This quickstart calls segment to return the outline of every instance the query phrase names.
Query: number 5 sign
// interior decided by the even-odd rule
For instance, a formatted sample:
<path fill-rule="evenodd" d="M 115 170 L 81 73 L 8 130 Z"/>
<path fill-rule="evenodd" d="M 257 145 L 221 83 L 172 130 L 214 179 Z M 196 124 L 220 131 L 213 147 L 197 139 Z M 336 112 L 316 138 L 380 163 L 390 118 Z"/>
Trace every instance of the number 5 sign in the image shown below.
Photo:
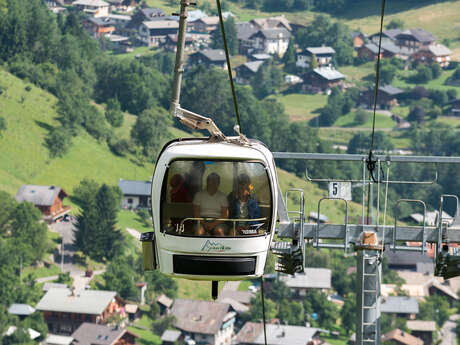
<path fill-rule="evenodd" d="M 350 201 L 352 200 L 351 193 L 351 182 L 329 182 L 329 198 L 337 198 L 346 200 Z"/>

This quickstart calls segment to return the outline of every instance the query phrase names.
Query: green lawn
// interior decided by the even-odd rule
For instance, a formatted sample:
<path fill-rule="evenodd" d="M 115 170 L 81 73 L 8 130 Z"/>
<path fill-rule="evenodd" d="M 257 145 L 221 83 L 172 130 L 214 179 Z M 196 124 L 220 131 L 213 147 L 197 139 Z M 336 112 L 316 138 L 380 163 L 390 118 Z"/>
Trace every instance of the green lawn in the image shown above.
<path fill-rule="evenodd" d="M 52 276 L 57 275 L 62 272 L 61 271 L 60 269 L 57 265 L 51 264 L 50 267 L 44 267 L 46 266 L 41 267 L 29 266 L 24 268 L 21 275 L 25 276 L 29 274 L 32 274 L 35 278 L 39 278 Z"/>
<path fill-rule="evenodd" d="M 158 345 L 162 344 L 161 337 L 157 335 L 153 334 L 154 333 L 150 330 L 146 330 L 135 327 L 128 327 L 128 330 L 140 336 L 140 337 L 137 341 L 139 344 L 144 345 Z"/>
<path fill-rule="evenodd" d="M 347 145 L 355 133 L 355 132 L 347 128 L 339 129 L 341 128 L 333 128 L 321 127 L 319 130 L 319 135 L 320 139 L 329 141 L 330 142 L 334 144 L 341 145 Z"/>
<path fill-rule="evenodd" d="M 212 301 L 211 292 L 211 281 L 202 281 L 182 279 L 178 278 L 174 278 L 178 285 L 178 298 L 189 299 L 201 300 L 205 300 Z M 219 282 L 218 291 L 221 291 L 224 285 L 224 282 Z"/>
<path fill-rule="evenodd" d="M 354 82 L 361 81 L 363 77 L 364 77 L 372 73 L 375 73 L 375 62 L 371 61 L 358 66 L 352 66 L 354 65 L 339 67 L 339 71 L 345 75 L 346 76 L 346 80 L 350 82 Z"/>
<path fill-rule="evenodd" d="M 460 118 L 456 117 L 448 116 L 439 116 L 435 121 L 437 122 L 446 124 L 456 128 L 460 127 Z"/>
<path fill-rule="evenodd" d="M 326 336 L 321 335 L 320 338 L 328 343 L 332 345 L 346 345 L 348 344 L 348 340 L 346 337 L 342 336 L 338 337 Z"/>
<path fill-rule="evenodd" d="M 275 96 L 277 100 L 284 105 L 286 113 L 292 121 L 302 121 L 311 119 L 317 115 L 316 111 L 323 107 L 327 104 L 327 95 L 323 95 L 317 94 L 313 95 L 305 94 L 288 94 L 284 95 Z"/>
<path fill-rule="evenodd" d="M 238 286 L 238 291 L 242 291 L 246 292 L 248 291 L 248 287 L 252 285 L 252 281 L 250 280 L 243 280 L 245 281 L 241 281 L 239 287 Z"/>
<path fill-rule="evenodd" d="M 428 89 L 438 89 L 446 91 L 450 89 L 455 89 L 455 86 L 445 85 L 445 81 L 456 71 L 454 70 L 446 70 L 448 71 L 443 71 L 442 75 L 438 78 L 430 81 L 424 84 L 415 84 L 407 82 L 404 77 L 399 76 L 395 78 L 392 84 L 396 87 L 401 88 L 411 89 L 418 85 L 420 85 Z M 416 73 L 417 72 L 403 72 L 402 75 L 405 76 Z"/>
<path fill-rule="evenodd" d="M 333 126 L 338 127 L 345 127 L 368 128 L 372 128 L 373 118 L 373 113 L 368 112 L 368 120 L 364 124 L 360 124 L 356 123 L 354 119 L 355 115 L 354 111 L 340 117 L 334 124 Z M 385 128 L 392 128 L 397 124 L 388 116 L 376 113 L 376 118 L 375 127 L 380 129 Z"/>
<path fill-rule="evenodd" d="M 121 210 L 118 214 L 118 218 L 117 225 L 120 229 L 124 230 L 127 228 L 132 228 L 139 231 L 140 232 L 152 231 L 152 227 L 148 226 L 147 226 L 142 222 L 140 217 L 135 213 L 137 212 L 126 210 Z"/>

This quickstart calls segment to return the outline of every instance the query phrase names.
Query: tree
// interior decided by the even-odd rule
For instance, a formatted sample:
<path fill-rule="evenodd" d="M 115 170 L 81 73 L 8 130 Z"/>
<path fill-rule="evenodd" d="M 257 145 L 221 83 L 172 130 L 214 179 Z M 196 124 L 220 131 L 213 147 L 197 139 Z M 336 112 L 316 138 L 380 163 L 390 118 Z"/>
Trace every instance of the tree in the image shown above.
<path fill-rule="evenodd" d="M 369 113 L 362 109 L 359 109 L 355 111 L 354 120 L 354 122 L 360 125 L 361 125 L 367 122 L 369 118 Z"/>
<path fill-rule="evenodd" d="M 425 113 L 424 109 L 420 106 L 416 105 L 418 106 L 413 107 L 410 112 L 407 118 L 410 122 L 411 121 L 419 123 L 423 122 L 425 117 Z"/>
<path fill-rule="evenodd" d="M 440 328 L 449 318 L 449 304 L 447 300 L 443 297 L 438 295 L 434 295 L 426 298 L 424 302 L 420 302 L 419 307 L 419 313 L 417 317 L 422 320 L 432 320 L 436 321 L 436 323 Z"/>
<path fill-rule="evenodd" d="M 224 22 L 224 28 L 226 36 L 228 50 L 230 55 L 234 55 L 238 54 L 238 45 L 237 30 L 235 21 L 233 17 L 229 16 Z M 212 35 L 212 42 L 211 46 L 215 49 L 224 49 L 223 37 L 220 25 L 218 25 L 216 31 L 215 29 Z"/>
<path fill-rule="evenodd" d="M 6 131 L 7 127 L 6 120 L 2 117 L 0 117 L 0 137 L 2 136 L 2 132 Z"/>
<path fill-rule="evenodd" d="M 319 123 L 323 126 L 332 126 L 336 120 L 337 120 L 340 115 L 340 114 L 337 110 L 337 109 L 329 105 L 327 105 L 321 109 L 319 117 Z"/>
<path fill-rule="evenodd" d="M 13 211 L 14 211 L 18 204 L 14 198 L 11 195 L 4 191 L 0 191 L 0 203 L 2 206 L 0 209 L 0 236 L 5 235 L 11 228 L 11 224 L 13 215 Z"/>
<path fill-rule="evenodd" d="M 105 113 L 105 117 L 110 124 L 114 127 L 121 127 L 123 123 L 123 114 L 121 110 L 120 104 L 116 98 L 112 98 L 107 101 L 107 103 Z"/>
<path fill-rule="evenodd" d="M 329 329 L 333 328 L 339 315 L 336 305 L 327 299 L 327 297 L 324 293 L 314 290 L 308 293 L 305 299 L 305 310 L 312 310 L 317 316 L 317 321 L 320 327 L 324 328 Z"/>
<path fill-rule="evenodd" d="M 62 126 L 58 126 L 60 127 L 53 128 L 49 133 L 45 139 L 46 145 L 49 151 L 50 156 L 53 158 L 59 157 L 63 157 L 67 153 L 71 146 L 72 142 L 72 135 L 70 131 Z"/>
<path fill-rule="evenodd" d="M 152 108 L 142 112 L 137 118 L 135 123 L 131 130 L 131 137 L 136 144 L 140 145 L 143 149 L 143 154 L 150 159 L 155 159 L 156 156 L 160 149 L 162 144 L 169 138 L 168 126 L 172 123 L 169 115 L 163 108 Z"/>
<path fill-rule="evenodd" d="M 283 82 L 282 73 L 274 64 L 272 60 L 270 59 L 260 66 L 253 79 L 251 82 L 251 85 L 257 98 L 262 99 L 269 95 L 276 94 Z"/>
<path fill-rule="evenodd" d="M 433 79 L 437 79 L 442 73 L 442 69 L 439 64 L 435 63 L 434 62 L 431 66 L 432 76 Z"/>
<path fill-rule="evenodd" d="M 342 325 L 345 329 L 347 336 L 349 335 L 350 331 L 354 330 L 356 325 L 356 296 L 354 293 L 350 293 L 345 296 L 344 304 L 340 311 L 341 321 Z"/>
<path fill-rule="evenodd" d="M 392 19 L 386 26 L 386 28 L 387 30 L 392 29 L 403 29 L 404 27 L 404 21 L 401 19 L 394 18 L 396 19 Z"/>
<path fill-rule="evenodd" d="M 251 301 L 251 304 L 248 313 L 249 320 L 254 322 L 258 322 L 263 319 L 262 306 L 262 301 L 260 292 L 258 292 L 255 299 L 254 297 Z M 268 298 L 264 298 L 265 306 L 264 304 L 265 310 L 265 314 L 266 320 L 270 320 L 276 317 L 277 311 L 275 302 Z"/>
<path fill-rule="evenodd" d="M 97 193 L 100 187 L 98 183 L 92 179 L 84 178 L 77 187 L 74 188 L 72 195 L 72 201 L 76 202 L 78 205 L 83 206 L 87 201 L 92 199 Z"/>
<path fill-rule="evenodd" d="M 388 85 L 386 84 L 391 84 L 396 74 L 396 67 L 393 65 L 389 64 L 385 64 L 381 67 L 380 72 L 380 78 L 382 83 Z"/>
<path fill-rule="evenodd" d="M 152 329 L 154 333 L 155 334 L 161 336 L 164 332 L 164 331 L 171 327 L 174 324 L 175 320 L 175 316 L 173 315 L 168 315 L 160 318 L 152 322 Z"/>
<path fill-rule="evenodd" d="M 138 277 L 137 273 L 133 270 L 134 264 L 134 259 L 131 257 L 119 256 L 111 260 L 106 271 L 103 275 L 104 281 L 105 282 L 104 286 L 104 290 L 117 291 L 122 298 L 132 300 L 139 300 L 138 291 L 136 284 Z"/>
<path fill-rule="evenodd" d="M 291 38 L 287 49 L 285 53 L 282 58 L 282 62 L 284 63 L 284 71 L 288 73 L 295 73 L 297 68 L 296 65 L 296 57 L 295 44 L 294 39 Z"/>

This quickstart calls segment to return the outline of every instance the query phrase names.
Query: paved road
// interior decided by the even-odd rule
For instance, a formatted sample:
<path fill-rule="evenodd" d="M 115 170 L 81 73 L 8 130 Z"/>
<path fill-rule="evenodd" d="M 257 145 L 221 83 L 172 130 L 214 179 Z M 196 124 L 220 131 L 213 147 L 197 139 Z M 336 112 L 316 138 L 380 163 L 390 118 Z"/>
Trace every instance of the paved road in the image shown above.
<path fill-rule="evenodd" d="M 444 323 L 441 330 L 442 336 L 442 340 L 440 344 L 441 345 L 457 345 L 456 338 L 455 330 L 456 326 L 456 321 L 460 316 L 460 315 L 452 315 L 449 320 Z"/>

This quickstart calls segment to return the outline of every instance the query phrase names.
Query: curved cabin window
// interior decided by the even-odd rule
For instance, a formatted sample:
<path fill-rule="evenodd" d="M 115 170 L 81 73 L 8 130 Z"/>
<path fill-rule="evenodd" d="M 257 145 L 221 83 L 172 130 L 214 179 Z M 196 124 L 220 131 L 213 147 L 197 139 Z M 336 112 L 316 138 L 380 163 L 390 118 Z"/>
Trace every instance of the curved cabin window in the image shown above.
<path fill-rule="evenodd" d="M 270 231 L 272 208 L 272 199 L 269 178 L 264 165 L 260 162 L 242 161 L 176 160 L 171 163 L 167 172 L 163 186 L 161 204 L 161 230 L 173 235 L 207 237 L 243 237 L 264 235 Z"/>

